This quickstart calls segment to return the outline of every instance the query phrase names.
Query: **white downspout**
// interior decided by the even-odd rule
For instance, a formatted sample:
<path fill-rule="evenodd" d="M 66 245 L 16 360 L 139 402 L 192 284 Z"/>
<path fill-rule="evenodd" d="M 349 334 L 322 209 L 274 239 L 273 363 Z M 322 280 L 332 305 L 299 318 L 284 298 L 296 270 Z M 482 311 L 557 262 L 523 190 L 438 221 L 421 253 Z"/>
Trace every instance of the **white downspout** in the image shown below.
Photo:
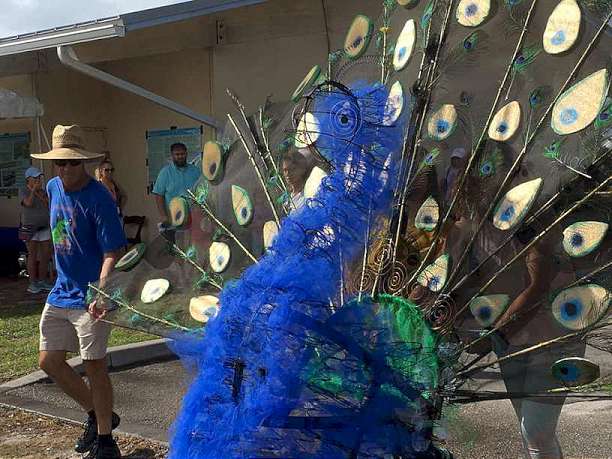
<path fill-rule="evenodd" d="M 200 114 L 176 102 L 158 95 L 141 87 L 121 79 L 105 72 L 99 69 L 79 61 L 75 52 L 71 46 L 57 46 L 57 54 L 61 63 L 81 73 L 147 99 L 154 103 L 206 125 L 216 130 L 221 128 L 221 124 L 213 118 L 206 115 Z"/>

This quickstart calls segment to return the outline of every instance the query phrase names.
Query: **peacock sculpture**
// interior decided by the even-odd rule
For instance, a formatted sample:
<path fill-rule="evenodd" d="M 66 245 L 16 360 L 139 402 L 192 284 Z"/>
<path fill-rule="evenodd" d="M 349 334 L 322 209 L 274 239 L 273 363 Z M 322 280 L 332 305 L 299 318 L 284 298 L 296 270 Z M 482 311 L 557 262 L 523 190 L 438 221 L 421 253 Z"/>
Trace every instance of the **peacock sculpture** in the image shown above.
<path fill-rule="evenodd" d="M 203 146 L 201 181 L 171 205 L 172 227 L 149 245 L 137 245 L 118 263 L 116 273 L 91 288 L 109 307 L 107 319 L 116 324 L 174 338 L 174 348 L 194 373 L 173 428 L 170 456 L 177 458 L 451 458 L 436 432 L 446 405 L 498 399 L 511 399 L 521 425 L 526 452 L 547 451 L 547 457 L 562 457 L 554 432 L 565 398 L 610 399 L 610 378 L 588 352 L 609 360 L 612 349 L 610 302 L 612 248 L 610 244 L 612 102 L 609 95 L 612 2 L 608 0 L 384 0 L 377 20 L 359 14 L 349 27 L 343 49 L 330 53 L 327 62 L 314 65 L 283 104 L 265 100 L 260 109 L 248 113 L 236 94 L 227 92 L 236 105 L 223 132 Z M 307 155 L 313 164 L 298 201 L 285 169 L 290 155 Z M 491 390 L 487 383 L 491 367 L 500 367 L 506 390 Z"/>

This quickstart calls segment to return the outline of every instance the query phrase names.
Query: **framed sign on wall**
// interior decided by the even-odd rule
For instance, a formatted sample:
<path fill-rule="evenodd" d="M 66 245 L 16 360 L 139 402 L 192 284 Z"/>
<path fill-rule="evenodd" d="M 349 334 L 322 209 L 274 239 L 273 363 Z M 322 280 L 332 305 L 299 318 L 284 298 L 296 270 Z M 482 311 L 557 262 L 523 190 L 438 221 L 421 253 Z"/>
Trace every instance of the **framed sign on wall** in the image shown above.
<path fill-rule="evenodd" d="M 18 133 L 14 134 L 4 134 L 0 135 L 0 196 L 10 197 L 18 195 L 19 189 L 25 187 L 25 179 L 24 174 L 26 169 L 31 165 L 30 152 L 30 133 Z"/>
<path fill-rule="evenodd" d="M 147 192 L 150 193 L 160 171 L 170 160 L 170 146 L 174 143 L 180 142 L 186 145 L 188 154 L 188 162 L 189 162 L 199 167 L 202 155 L 202 141 L 203 129 L 201 125 L 200 127 L 182 128 L 174 128 L 162 130 L 148 130 L 146 133 L 146 164 L 148 169 Z"/>

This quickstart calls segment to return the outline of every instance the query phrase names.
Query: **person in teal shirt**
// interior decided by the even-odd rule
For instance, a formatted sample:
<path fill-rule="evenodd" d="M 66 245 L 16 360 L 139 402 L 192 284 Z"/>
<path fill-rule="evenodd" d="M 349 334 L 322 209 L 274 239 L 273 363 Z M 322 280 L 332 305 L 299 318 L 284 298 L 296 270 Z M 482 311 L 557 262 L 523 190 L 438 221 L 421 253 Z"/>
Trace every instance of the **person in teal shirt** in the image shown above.
<path fill-rule="evenodd" d="M 153 195 L 154 194 L 162 226 L 167 227 L 170 221 L 169 214 L 169 205 L 171 200 L 176 197 L 185 195 L 187 190 L 192 188 L 197 182 L 201 176 L 201 172 L 199 168 L 187 162 L 187 147 L 182 143 L 173 143 L 170 148 L 172 163 L 163 167 L 159 173 L 152 191 Z"/>

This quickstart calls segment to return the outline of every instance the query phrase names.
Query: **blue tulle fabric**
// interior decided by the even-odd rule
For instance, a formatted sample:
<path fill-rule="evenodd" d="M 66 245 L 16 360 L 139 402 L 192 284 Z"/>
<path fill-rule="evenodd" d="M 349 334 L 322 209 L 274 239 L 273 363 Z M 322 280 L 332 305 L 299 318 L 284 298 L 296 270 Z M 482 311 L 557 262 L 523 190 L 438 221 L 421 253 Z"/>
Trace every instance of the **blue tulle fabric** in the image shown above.
<path fill-rule="evenodd" d="M 349 90 L 322 88 L 313 94 L 309 110 L 320 121 L 316 147 L 335 167 L 324 181 L 317 196 L 302 209 L 286 217 L 270 251 L 244 273 L 240 279 L 225 286 L 220 298 L 220 314 L 208 323 L 204 338 L 189 340 L 181 337 L 174 346 L 178 354 L 195 368 L 196 375 L 183 401 L 182 408 L 173 427 L 170 452 L 172 458 L 368 457 L 412 451 L 419 439 L 411 437 L 402 426 L 389 421 L 391 412 L 406 408 L 406 396 L 418 403 L 420 391 L 401 379 L 383 358 L 376 358 L 372 340 L 384 340 L 380 331 L 374 339 L 369 332 L 388 327 L 389 316 L 378 313 L 374 302 L 364 297 L 361 307 L 340 314 L 329 301 L 337 296 L 341 280 L 342 262 L 353 260 L 362 253 L 368 232 L 373 230 L 379 217 L 389 210 L 399 170 L 399 159 L 408 111 L 391 127 L 383 124 L 388 91 L 384 86 L 359 84 Z M 400 390 L 379 390 L 371 392 L 372 370 L 373 366 L 395 381 Z M 390 386 L 390 381 L 378 380 L 377 387 Z M 419 412 L 420 406 L 414 406 L 411 413 Z"/>

